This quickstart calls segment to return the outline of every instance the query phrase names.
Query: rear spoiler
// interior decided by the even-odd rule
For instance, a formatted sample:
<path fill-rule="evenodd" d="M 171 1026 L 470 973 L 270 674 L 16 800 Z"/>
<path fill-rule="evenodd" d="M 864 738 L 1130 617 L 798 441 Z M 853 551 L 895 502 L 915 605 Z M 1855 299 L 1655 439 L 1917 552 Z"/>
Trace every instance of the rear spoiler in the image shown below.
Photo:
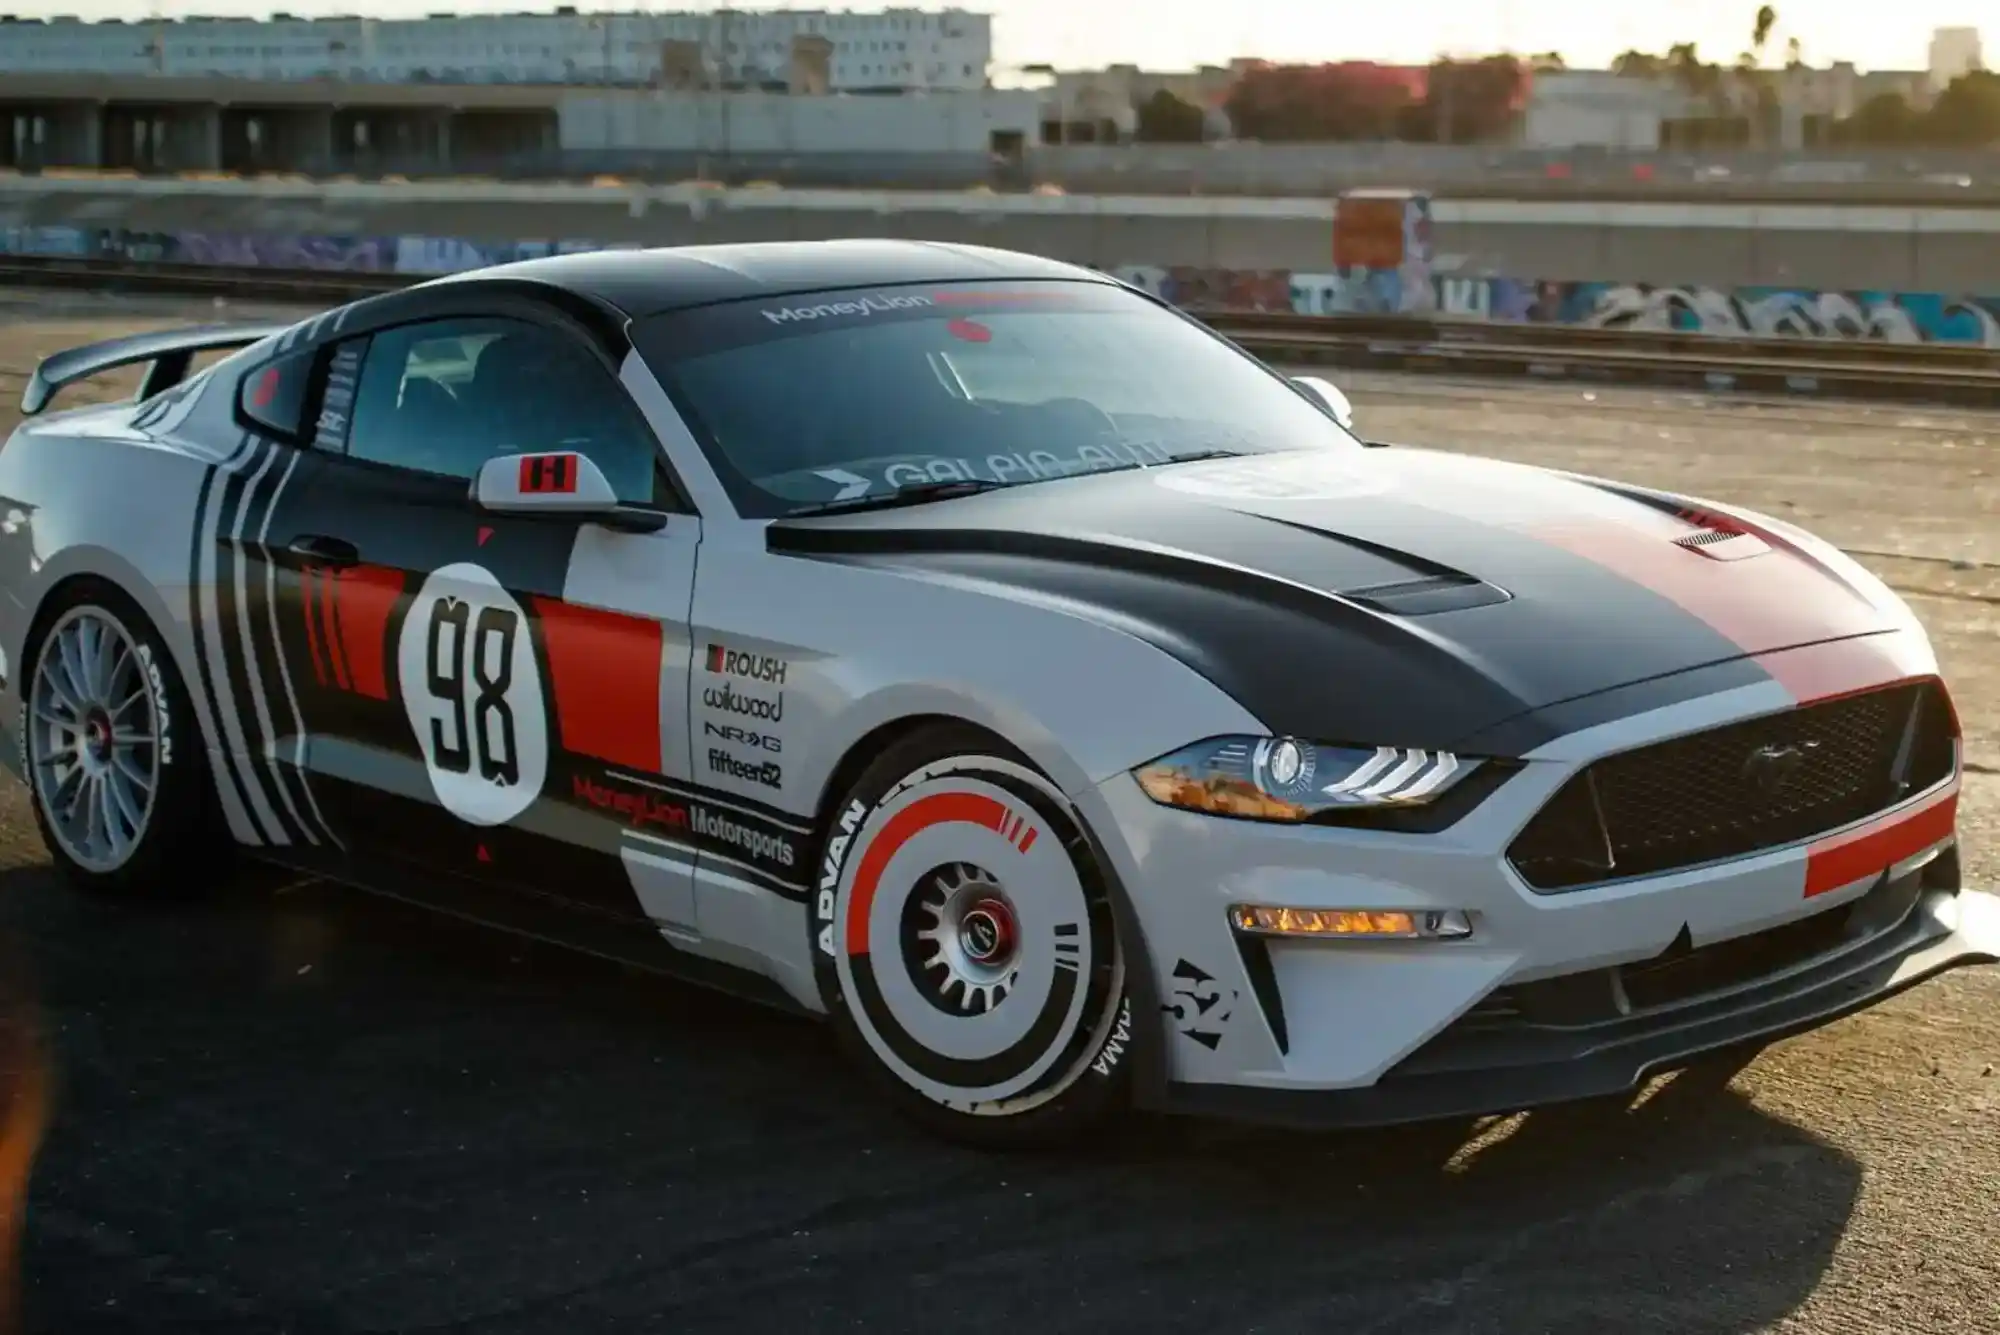
<path fill-rule="evenodd" d="M 197 352 L 248 346 L 291 329 L 291 324 L 247 323 L 174 329 L 126 336 L 70 349 L 45 357 L 31 374 L 22 397 L 22 414 L 32 416 L 44 410 L 61 388 L 111 369 L 144 362 L 150 364 L 136 398 L 147 399 L 184 381 Z"/>

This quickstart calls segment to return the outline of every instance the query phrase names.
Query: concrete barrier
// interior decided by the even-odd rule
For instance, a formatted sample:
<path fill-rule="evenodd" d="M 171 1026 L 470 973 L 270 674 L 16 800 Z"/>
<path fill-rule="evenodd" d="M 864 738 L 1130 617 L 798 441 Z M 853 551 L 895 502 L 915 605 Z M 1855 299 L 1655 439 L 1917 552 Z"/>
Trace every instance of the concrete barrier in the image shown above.
<path fill-rule="evenodd" d="M 337 181 L 0 176 L 0 227 L 117 227 L 136 232 L 203 231 L 266 235 L 442 235 L 496 243 L 523 237 L 588 237 L 602 242 L 659 245 L 865 235 L 912 237 L 1002 246 L 1102 267 L 1124 264 L 1313 272 L 1329 264 L 1334 200 L 771 189 L 472 181 L 401 183 Z M 1468 279 L 1532 275 L 1549 281 L 1590 281 L 1728 289 L 1773 285 L 1840 291 L 1943 292 L 2000 290 L 2000 209 L 1580 202 L 1439 199 L 1434 206 L 1439 271 Z"/>
<path fill-rule="evenodd" d="M 1738 337 L 1861 340 L 1910 345 L 1935 343 L 2000 349 L 2000 295 L 1774 285 L 1731 286 L 1445 275 L 1406 291 L 1394 273 L 1352 269 L 1152 263 L 1131 259 L 1094 265 L 1186 308 L 1321 316 L 1387 314 L 1443 315 L 1475 321 L 1698 333 Z M 568 251 L 644 245 L 658 241 L 572 234 L 561 239 L 504 240 L 415 229 L 394 234 L 235 229 L 225 226 L 164 230 L 48 224 L 0 227 L 0 254 L 213 267 L 434 275 Z"/>

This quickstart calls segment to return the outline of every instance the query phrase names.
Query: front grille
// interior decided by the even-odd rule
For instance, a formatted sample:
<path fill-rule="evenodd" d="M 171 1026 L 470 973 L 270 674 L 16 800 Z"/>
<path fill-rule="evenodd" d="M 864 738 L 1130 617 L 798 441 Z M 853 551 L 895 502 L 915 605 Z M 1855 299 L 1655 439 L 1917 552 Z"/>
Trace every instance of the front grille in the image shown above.
<path fill-rule="evenodd" d="M 1817 836 L 1863 819 L 1949 777 L 1955 764 L 1955 729 L 1948 701 L 1936 682 L 1920 682 L 1860 694 L 1729 725 L 1598 760 L 1569 780 L 1510 844 L 1509 861 L 1531 888 L 1547 892 L 1665 872 L 1744 855 Z"/>

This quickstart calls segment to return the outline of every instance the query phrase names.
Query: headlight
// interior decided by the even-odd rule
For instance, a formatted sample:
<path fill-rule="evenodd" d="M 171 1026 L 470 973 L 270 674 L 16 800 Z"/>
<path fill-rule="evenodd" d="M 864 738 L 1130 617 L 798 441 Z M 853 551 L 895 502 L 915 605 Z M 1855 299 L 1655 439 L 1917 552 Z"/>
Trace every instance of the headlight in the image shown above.
<path fill-rule="evenodd" d="M 1194 744 L 1137 768 L 1133 773 L 1146 793 L 1161 804 L 1214 814 L 1283 822 L 1304 822 L 1329 813 L 1374 811 L 1421 806 L 1432 802 L 1474 772 L 1484 762 L 1444 752 L 1387 747 L 1359 748 L 1320 744 L 1293 738 L 1221 737 Z"/>

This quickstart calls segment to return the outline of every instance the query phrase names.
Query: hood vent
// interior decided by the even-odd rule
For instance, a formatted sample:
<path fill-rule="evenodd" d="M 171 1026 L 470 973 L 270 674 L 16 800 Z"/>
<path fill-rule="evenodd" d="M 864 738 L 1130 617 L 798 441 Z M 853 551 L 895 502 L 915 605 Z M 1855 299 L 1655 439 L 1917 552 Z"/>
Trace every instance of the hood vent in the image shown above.
<path fill-rule="evenodd" d="M 1398 616 L 1413 617 L 1504 603 L 1511 599 L 1511 595 L 1495 586 L 1471 577 L 1430 576 L 1417 579 L 1339 592 L 1341 597 L 1368 608 Z"/>
<path fill-rule="evenodd" d="M 1693 527 L 1696 531 L 1673 540 L 1676 545 L 1714 560 L 1733 561 L 1770 553 L 1772 549 L 1762 538 L 1724 517 L 1692 508 L 1679 510 L 1675 516 Z"/>

